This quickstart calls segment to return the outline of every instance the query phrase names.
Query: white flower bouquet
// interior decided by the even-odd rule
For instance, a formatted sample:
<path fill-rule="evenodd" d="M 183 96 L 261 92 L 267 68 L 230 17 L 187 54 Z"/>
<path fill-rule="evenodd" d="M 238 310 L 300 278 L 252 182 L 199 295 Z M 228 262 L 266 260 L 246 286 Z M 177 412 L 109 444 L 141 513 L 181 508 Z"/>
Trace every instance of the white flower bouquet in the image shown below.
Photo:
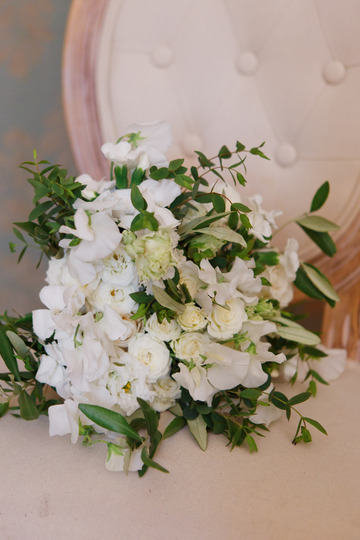
<path fill-rule="evenodd" d="M 301 414 L 295 406 L 316 394 L 316 385 L 339 375 L 345 364 L 343 351 L 327 351 L 317 335 L 303 328 L 287 308 L 293 297 L 293 284 L 311 297 L 324 299 L 332 306 L 339 298 L 326 277 L 314 266 L 299 261 L 296 240 L 290 238 L 283 253 L 270 244 L 279 212 L 263 210 L 260 194 L 245 199 L 240 190 L 245 184 L 245 160 L 249 154 L 267 159 L 260 146 L 248 150 L 238 141 L 233 152 L 224 145 L 213 159 L 197 151 L 198 167 L 185 168 L 183 158 L 167 162 L 165 154 L 172 137 L 167 123 L 135 125 L 115 144 L 103 144 L 102 152 L 111 163 L 109 180 L 94 181 L 88 174 L 69 178 L 65 169 L 40 161 L 22 163 L 35 192 L 33 209 L 27 221 L 16 223 L 15 234 L 24 245 L 19 260 L 29 245 L 28 238 L 48 257 L 47 284 L 39 294 L 45 307 L 23 317 L 1 316 L 0 352 L 9 372 L 0 375 L 0 417 L 9 411 L 29 421 L 44 413 L 49 415 L 50 435 L 70 435 L 74 444 L 80 436 L 86 446 L 103 441 L 108 449 L 106 467 L 111 470 L 139 471 L 141 477 L 149 467 L 167 471 L 153 459 L 159 443 L 187 425 L 202 449 L 206 449 L 208 431 L 226 436 L 232 448 L 245 444 L 251 452 L 258 450 L 254 437 L 263 435 L 270 423 L 285 413 L 289 420 L 292 413 L 299 416 L 293 443 L 311 441 L 310 426 L 326 434 L 320 423 Z M 329 233 L 337 226 L 314 213 L 324 204 L 330 190 L 327 181 L 315 194 L 309 212 L 293 220 L 330 256 L 336 252 Z M 294 383 L 298 375 L 308 382 L 306 390 L 289 398 L 274 387 L 279 378 Z M 169 421 L 163 433 L 159 429 L 159 416 L 166 411 Z"/>

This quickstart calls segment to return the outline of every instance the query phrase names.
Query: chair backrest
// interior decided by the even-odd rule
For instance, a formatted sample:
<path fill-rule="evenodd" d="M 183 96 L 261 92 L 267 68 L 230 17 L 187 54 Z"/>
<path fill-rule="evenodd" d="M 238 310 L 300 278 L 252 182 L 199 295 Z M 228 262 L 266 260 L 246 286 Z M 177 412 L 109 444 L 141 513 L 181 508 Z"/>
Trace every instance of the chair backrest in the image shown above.
<path fill-rule="evenodd" d="M 190 163 L 195 148 L 213 156 L 223 143 L 232 147 L 238 138 L 248 146 L 255 146 L 266 140 L 265 150 L 271 162 L 254 159 L 248 162 L 249 190 L 263 193 L 267 208 L 281 208 L 284 212 L 283 221 L 306 210 L 316 189 L 326 180 L 330 181 L 332 193 L 322 213 L 342 226 L 335 239 L 339 247 L 337 256 L 330 261 L 314 249 L 303 234 L 290 227 L 286 233 L 299 237 L 303 258 L 311 258 L 331 279 L 343 298 L 342 306 L 332 311 L 326 309 L 324 319 L 325 341 L 328 345 L 348 347 L 350 357 L 360 356 L 359 350 L 360 210 L 360 3 L 356 0 L 271 0 L 151 0 L 74 0 L 69 17 L 64 56 L 64 104 L 70 138 L 79 172 L 88 172 L 99 179 L 107 174 L 107 165 L 99 149 L 104 141 L 114 142 L 130 123 L 166 119 L 173 125 L 174 141 L 169 158 L 187 155 Z"/>

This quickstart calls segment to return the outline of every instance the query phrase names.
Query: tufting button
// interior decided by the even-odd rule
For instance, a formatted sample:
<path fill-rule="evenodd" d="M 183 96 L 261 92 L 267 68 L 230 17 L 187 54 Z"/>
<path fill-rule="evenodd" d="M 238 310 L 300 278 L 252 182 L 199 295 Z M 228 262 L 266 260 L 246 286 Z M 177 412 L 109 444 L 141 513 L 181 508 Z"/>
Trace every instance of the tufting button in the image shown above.
<path fill-rule="evenodd" d="M 164 68 L 168 67 L 171 63 L 173 59 L 173 52 L 171 48 L 166 45 L 161 45 L 156 48 L 152 51 L 151 57 L 153 62 L 157 67 Z"/>
<path fill-rule="evenodd" d="M 257 70 L 258 64 L 258 57 L 253 53 L 248 51 L 240 53 L 237 59 L 236 65 L 239 72 L 244 75 L 249 75 L 253 74 Z"/>
<path fill-rule="evenodd" d="M 203 142 L 202 140 L 197 134 L 193 133 L 189 133 L 184 139 L 182 143 L 183 148 L 185 152 L 188 156 L 193 156 L 195 150 L 201 151 L 203 148 Z"/>
<path fill-rule="evenodd" d="M 294 165 L 297 160 L 297 153 L 295 148 L 291 144 L 285 143 L 278 147 L 275 154 L 276 160 L 281 167 L 288 167 Z"/>
<path fill-rule="evenodd" d="M 323 71 L 323 77 L 325 81 L 329 84 L 334 85 L 338 84 L 344 80 L 346 73 L 346 69 L 344 65 L 340 61 L 336 60 L 331 60 L 324 66 Z"/>

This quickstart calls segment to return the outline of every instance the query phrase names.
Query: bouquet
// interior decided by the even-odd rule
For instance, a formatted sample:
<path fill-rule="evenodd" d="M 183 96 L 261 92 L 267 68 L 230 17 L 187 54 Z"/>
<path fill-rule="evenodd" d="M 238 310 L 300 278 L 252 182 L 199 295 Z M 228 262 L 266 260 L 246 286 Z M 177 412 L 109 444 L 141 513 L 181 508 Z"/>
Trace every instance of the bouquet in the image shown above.
<path fill-rule="evenodd" d="M 183 158 L 168 162 L 165 153 L 172 139 L 167 122 L 133 125 L 115 144 L 105 143 L 101 150 L 111 164 L 109 180 L 96 181 L 85 173 L 75 179 L 59 166 L 36 160 L 22 164 L 34 189 L 34 206 L 27 221 L 15 223 L 14 234 L 25 244 L 19 255 L 20 260 L 31 242 L 49 259 L 46 282 L 39 295 L 44 307 L 20 318 L 5 313 L 0 320 L 0 352 L 9 372 L 0 375 L 0 417 L 8 411 L 29 421 L 48 414 L 50 435 L 70 435 L 74 444 L 80 436 L 86 446 L 101 442 L 107 445 L 106 467 L 111 470 L 139 471 L 141 477 L 149 467 L 168 472 L 154 458 L 159 443 L 187 426 L 203 451 L 206 447 L 208 431 L 225 436 L 231 447 L 246 445 L 252 453 L 257 450 L 256 438 L 267 432 L 270 424 L 282 415 L 298 417 L 293 443 L 311 441 L 310 427 L 326 434 L 325 428 L 316 420 L 302 415 L 297 406 L 316 394 L 317 384 L 338 376 L 345 365 L 343 351 L 330 351 L 321 345 L 319 335 L 304 329 L 287 307 L 293 298 L 293 284 L 310 297 L 322 299 L 333 306 L 339 298 L 327 278 L 313 265 L 299 261 L 297 240 L 289 239 L 283 252 L 271 244 L 280 212 L 263 210 L 261 195 L 243 196 L 248 156 L 266 158 L 261 146 L 248 149 L 237 140 L 234 151 L 223 145 L 216 156 L 209 158 L 197 151 L 198 166 L 185 167 Z M 331 257 L 337 251 L 329 233 L 338 226 L 316 214 L 330 193 L 327 181 L 316 191 L 309 212 L 293 219 L 310 238 Z M 275 389 L 276 381 L 285 380 L 291 385 L 299 378 L 308 382 L 305 391 L 289 397 Z M 168 421 L 162 433 L 159 428 L 159 417 L 165 413 Z"/>

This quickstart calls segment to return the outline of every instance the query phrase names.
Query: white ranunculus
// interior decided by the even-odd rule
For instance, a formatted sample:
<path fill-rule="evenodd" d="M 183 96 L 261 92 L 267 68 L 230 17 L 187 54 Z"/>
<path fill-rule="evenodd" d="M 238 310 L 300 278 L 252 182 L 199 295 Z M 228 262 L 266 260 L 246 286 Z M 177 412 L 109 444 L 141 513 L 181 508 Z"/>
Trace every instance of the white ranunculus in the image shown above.
<path fill-rule="evenodd" d="M 204 355 L 204 348 L 210 341 L 209 337 L 205 334 L 198 332 L 184 332 L 178 339 L 171 342 L 170 344 L 176 356 L 181 359 L 188 361 L 192 360 L 196 363 L 203 363 L 200 355 Z"/>
<path fill-rule="evenodd" d="M 88 296 L 87 300 L 94 309 L 98 311 L 103 311 L 105 305 L 109 305 L 114 310 L 121 315 L 127 315 L 136 311 L 137 307 L 136 303 L 129 295 L 132 293 L 137 292 L 138 288 L 136 284 L 128 287 L 119 287 L 108 282 L 101 282 L 97 288 Z"/>
<path fill-rule="evenodd" d="M 165 377 L 160 379 L 155 383 L 153 384 L 152 388 L 154 392 L 154 397 L 151 405 L 156 411 L 161 412 L 166 410 L 175 405 L 175 400 L 180 397 L 181 392 L 179 385 L 175 380 L 170 377 Z"/>
<path fill-rule="evenodd" d="M 138 361 L 149 368 L 148 382 L 155 382 L 160 378 L 168 375 L 171 362 L 169 351 L 164 343 L 156 340 L 148 334 L 139 334 L 131 339 L 128 345 L 128 350 L 131 355 L 138 359 Z"/>
<path fill-rule="evenodd" d="M 207 370 L 200 366 L 194 366 L 190 371 L 188 367 L 181 363 L 180 366 L 180 372 L 173 374 L 173 378 L 177 381 L 180 386 L 188 390 L 194 400 L 206 402 L 210 406 L 214 395 L 218 391 L 209 382 L 207 376 Z"/>
<path fill-rule="evenodd" d="M 198 307 L 193 303 L 188 303 L 190 304 L 186 304 L 184 312 L 178 315 L 177 319 L 182 329 L 188 332 L 193 332 L 198 331 L 204 329 L 207 324 L 207 319 L 202 309 Z"/>
<path fill-rule="evenodd" d="M 155 312 L 146 322 L 145 329 L 150 335 L 156 339 L 167 342 L 177 339 L 181 333 L 181 328 L 177 322 L 172 318 L 169 322 L 165 317 L 161 323 L 158 320 L 157 315 Z"/>
<path fill-rule="evenodd" d="M 235 334 L 241 331 L 243 324 L 247 319 L 247 315 L 245 309 L 245 305 L 243 300 L 239 298 L 234 298 L 226 301 L 225 307 L 214 305 L 211 313 L 208 319 L 208 325 L 207 330 L 210 336 L 220 340 L 230 339 Z"/>

